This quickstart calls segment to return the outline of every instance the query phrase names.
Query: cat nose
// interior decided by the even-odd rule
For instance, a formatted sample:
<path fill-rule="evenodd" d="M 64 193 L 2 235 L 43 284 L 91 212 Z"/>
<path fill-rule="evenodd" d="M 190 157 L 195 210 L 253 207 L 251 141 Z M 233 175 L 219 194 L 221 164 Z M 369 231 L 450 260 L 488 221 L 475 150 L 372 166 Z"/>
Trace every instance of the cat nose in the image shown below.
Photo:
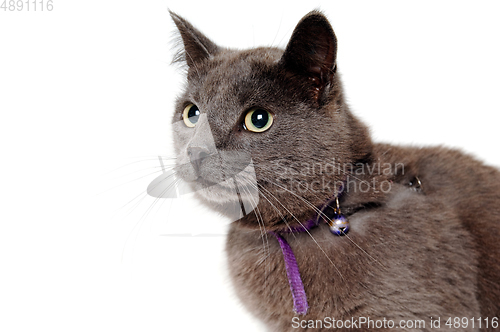
<path fill-rule="evenodd" d="M 200 167 L 203 160 L 209 156 L 209 152 L 206 148 L 200 147 L 189 147 L 187 150 L 188 155 L 190 159 L 191 163 L 195 169 L 197 173 L 199 173 Z"/>

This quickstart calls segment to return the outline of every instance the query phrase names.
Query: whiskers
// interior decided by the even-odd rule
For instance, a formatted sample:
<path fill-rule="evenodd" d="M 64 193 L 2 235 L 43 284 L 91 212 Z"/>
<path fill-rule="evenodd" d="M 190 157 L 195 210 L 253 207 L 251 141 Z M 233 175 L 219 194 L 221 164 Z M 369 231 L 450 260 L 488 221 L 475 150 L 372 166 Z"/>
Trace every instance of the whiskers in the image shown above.
<path fill-rule="evenodd" d="M 292 236 L 296 237 L 291 228 L 289 222 L 285 216 L 286 214 L 290 217 L 303 228 L 305 233 L 309 236 L 334 268 L 334 269 L 344 281 L 344 277 L 327 252 L 304 225 L 305 220 L 300 220 L 293 212 L 298 210 L 301 211 L 307 210 L 312 211 L 320 218 L 330 221 L 332 220 L 315 204 L 310 201 L 307 197 L 313 197 L 315 202 L 324 202 L 325 198 L 320 196 L 307 186 L 304 191 L 299 194 L 282 185 L 272 178 L 263 176 L 261 173 L 269 174 L 269 170 L 264 169 L 259 175 L 259 181 L 256 185 L 258 189 L 260 197 L 273 209 L 283 222 L 285 226 L 290 232 Z M 304 208 L 297 208 L 293 209 L 288 207 L 283 204 L 282 200 L 274 194 L 264 184 L 266 183 L 278 188 L 284 193 L 295 198 L 295 204 L 301 204 Z M 345 238 L 350 242 L 373 262 L 378 264 L 385 269 L 384 265 L 371 255 L 358 243 L 348 234 L 344 234 Z M 337 171 L 345 176 L 349 176 L 359 182 L 363 184 L 372 190 L 377 190 L 371 183 L 351 173 L 346 172 L 340 168 L 336 168 Z M 262 216 L 258 219 L 262 220 Z M 249 184 L 254 186 L 256 184 Z"/>
<path fill-rule="evenodd" d="M 324 243 L 315 238 L 314 233 L 306 228 L 303 218 L 307 211 L 314 212 L 317 216 L 331 220 L 317 204 L 325 201 L 325 194 L 316 192 L 310 188 L 305 188 L 304 192 L 299 192 L 285 186 L 276 178 L 272 178 L 272 172 L 268 169 L 264 172 L 265 176 L 259 173 L 259 179 L 256 178 L 255 169 L 251 166 L 235 174 L 232 169 L 228 172 L 232 177 L 223 183 L 214 185 L 226 188 L 226 195 L 233 188 L 242 215 L 252 213 L 255 217 L 261 242 L 259 249 L 260 257 L 256 262 L 257 266 L 264 266 L 266 277 L 266 288 L 268 284 L 267 278 L 273 270 L 269 258 L 270 254 L 269 225 L 269 211 L 274 211 L 274 215 L 278 217 L 289 232 L 290 236 L 296 238 L 300 235 L 293 232 L 292 222 L 302 227 L 307 235 L 327 260 L 341 280 L 345 280 L 336 258 L 332 256 L 331 248 L 327 248 Z M 164 205 L 168 205 L 168 219 L 170 219 L 170 209 L 179 206 L 179 201 L 164 198 L 179 198 L 182 193 L 183 182 L 177 174 L 176 157 L 146 157 L 119 167 L 111 173 L 117 173 L 116 179 L 120 182 L 107 191 L 121 190 L 125 186 L 143 182 L 141 192 L 123 204 L 116 212 L 125 212 L 126 218 L 139 209 L 140 214 L 135 220 L 135 224 L 126 239 L 122 253 L 122 262 L 126 257 L 126 248 L 132 246 L 132 252 L 143 227 L 146 221 L 155 210 L 160 211 Z M 384 266 L 349 234 L 345 234 L 345 238 L 372 261 Z M 291 206 L 271 188 L 278 188 L 283 194 L 293 198 L 295 206 Z M 181 214 L 183 222 L 191 223 L 190 211 Z M 347 174 L 361 182 L 365 181 L 367 186 L 372 186 L 372 184 L 352 174 Z M 145 179 L 151 181 L 147 191 L 143 190 Z M 266 212 L 261 208 L 267 204 Z M 185 200 L 193 200 L 190 195 Z M 145 202 L 147 206 L 142 210 Z M 153 196 L 152 200 L 147 196 Z"/>
<path fill-rule="evenodd" d="M 261 185 L 258 186 L 268 194 L 264 194 L 261 192 L 264 197 L 268 195 L 276 201 L 293 219 L 299 223 L 299 224 L 305 231 L 308 235 L 314 242 L 331 264 L 339 275 L 343 281 L 344 279 L 342 274 L 335 264 L 323 248 L 314 237 L 311 233 L 304 225 L 288 208 L 284 206 L 278 198 L 265 188 Z M 313 204 L 285 188 L 287 191 L 300 198 L 308 207 L 313 208 L 321 213 Z M 292 230 L 285 217 L 281 218 L 285 223 L 287 227 L 290 231 Z M 269 179 L 264 179 L 269 183 L 276 184 Z M 275 205 L 271 203 L 272 207 L 276 209 Z M 291 234 L 295 237 L 295 234 L 292 232 Z M 266 198 L 267 202 L 270 200 Z M 281 212 L 278 213 L 282 216 Z"/>
<path fill-rule="evenodd" d="M 324 212 L 309 201 L 305 199 L 301 196 L 286 188 L 269 179 L 266 179 L 267 182 L 272 184 L 289 193 L 300 199 L 304 204 L 315 212 L 318 216 L 327 220 L 328 221 L 332 221 L 330 217 L 327 216 Z M 291 216 L 299 223 L 301 227 L 303 227 L 309 236 L 313 239 L 316 244 L 325 255 L 333 266 L 334 266 L 342 277 L 342 276 L 330 258 L 308 230 L 304 227 L 303 223 L 299 220 L 287 209 Z M 365 250 L 358 244 L 346 233 L 342 236 L 344 236 L 360 250 L 369 257 L 372 261 L 377 263 L 381 265 L 381 266 L 385 268 L 377 259 L 373 257 Z M 278 199 L 274 195 L 273 196 L 277 201 Z M 316 197 L 318 196 L 313 193 Z M 287 226 L 289 228 L 288 223 Z"/>

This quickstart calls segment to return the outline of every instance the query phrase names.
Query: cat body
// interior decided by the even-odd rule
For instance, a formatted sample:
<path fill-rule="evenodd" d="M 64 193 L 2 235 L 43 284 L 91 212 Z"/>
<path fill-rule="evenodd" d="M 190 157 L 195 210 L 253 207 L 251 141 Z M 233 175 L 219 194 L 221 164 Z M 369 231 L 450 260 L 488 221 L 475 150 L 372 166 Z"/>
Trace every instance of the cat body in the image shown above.
<path fill-rule="evenodd" d="M 500 189 L 500 179 L 498 172 L 457 151 L 440 148 L 404 148 L 385 145 L 374 145 L 374 152 L 389 162 L 405 162 L 406 177 L 395 177 L 391 191 L 375 200 L 360 201 L 355 197 L 346 197 L 343 202 L 344 210 L 354 208 L 349 216 L 351 227 L 349 238 L 332 236 L 324 223 L 311 230 L 310 235 L 305 233 L 285 235 L 294 251 L 309 300 L 309 313 L 294 322 L 324 320 L 326 316 L 345 321 L 355 317 L 369 317 L 373 320 L 393 320 L 397 324 L 402 320 L 426 320 L 427 331 L 431 319 L 498 317 L 500 289 L 498 284 L 500 248 L 498 240 L 500 234 L 498 201 Z M 233 222 L 227 241 L 230 271 L 238 292 L 249 309 L 271 326 L 273 331 L 299 331 L 308 329 L 292 328 L 294 313 L 282 254 L 279 245 L 271 235 L 265 240 L 265 247 L 258 231 L 251 232 Z M 409 186 L 413 174 L 418 174 L 423 186 L 421 192 Z M 469 326 L 463 329 L 454 327 L 455 331 L 480 331 Z M 377 204 L 371 208 L 356 208 L 368 202 Z M 328 321 L 323 321 L 324 330 L 331 330 Z M 442 330 L 450 329 L 441 321 Z"/>
<path fill-rule="evenodd" d="M 400 147 L 373 143 L 365 126 L 353 116 L 345 102 L 339 74 L 336 69 L 337 42 L 331 26 L 321 13 L 313 10 L 298 24 L 285 50 L 274 48 L 259 48 L 241 51 L 221 48 L 176 14 L 171 13 L 182 37 L 183 47 L 176 60 L 187 64 L 187 87 L 178 100 L 174 121 L 174 138 L 178 164 L 176 173 L 194 189 L 201 202 L 236 220 L 231 225 L 226 244 L 230 272 L 236 291 L 247 308 L 273 331 L 333 330 L 330 319 L 349 321 L 362 317 L 380 321 L 425 320 L 426 325 L 413 330 L 431 330 L 431 320 L 440 318 L 441 327 L 432 330 L 450 330 L 444 324 L 446 319 L 458 317 L 468 319 L 500 317 L 500 172 L 460 152 L 443 148 Z M 273 234 L 280 234 L 293 250 L 308 303 L 307 314 L 296 315 L 282 249 Z M 321 221 L 322 208 L 335 197 L 342 212 L 349 219 L 350 231 L 344 236 L 332 236 L 327 224 Z M 476 323 L 476 327 L 454 327 L 455 331 L 490 330 Z M 319 221 L 311 229 L 302 226 L 309 220 Z M 344 330 L 366 330 L 367 326 L 354 325 Z"/>

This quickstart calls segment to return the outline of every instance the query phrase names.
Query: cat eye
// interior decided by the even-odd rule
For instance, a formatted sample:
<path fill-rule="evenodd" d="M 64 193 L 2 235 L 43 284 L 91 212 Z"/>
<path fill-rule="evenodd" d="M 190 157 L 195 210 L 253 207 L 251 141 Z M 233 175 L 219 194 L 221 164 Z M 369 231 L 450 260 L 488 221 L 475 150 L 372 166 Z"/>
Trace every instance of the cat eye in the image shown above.
<path fill-rule="evenodd" d="M 269 129 L 273 122 L 273 115 L 269 112 L 260 108 L 256 108 L 251 110 L 246 114 L 245 119 L 243 125 L 245 129 L 254 132 L 263 132 Z"/>
<path fill-rule="evenodd" d="M 197 106 L 193 104 L 189 104 L 189 105 L 185 107 L 182 117 L 183 117 L 183 120 L 186 125 L 186 126 L 191 128 L 195 126 L 199 119 L 200 113 L 200 112 Z"/>

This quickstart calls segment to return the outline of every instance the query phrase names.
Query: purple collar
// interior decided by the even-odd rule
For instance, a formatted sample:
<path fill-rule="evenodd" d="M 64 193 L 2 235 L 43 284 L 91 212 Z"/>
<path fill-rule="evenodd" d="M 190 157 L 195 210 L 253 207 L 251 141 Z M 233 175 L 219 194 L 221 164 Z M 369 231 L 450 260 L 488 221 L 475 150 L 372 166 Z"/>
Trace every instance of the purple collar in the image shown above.
<path fill-rule="evenodd" d="M 279 232 L 268 232 L 275 236 L 279 243 L 283 254 L 286 271 L 293 299 L 294 312 L 299 315 L 306 315 L 309 308 L 306 295 L 295 256 L 290 246 L 281 234 L 285 233 L 298 233 L 307 232 L 318 225 L 322 218 L 328 225 L 332 234 L 340 236 L 345 235 L 349 230 L 349 223 L 340 210 L 338 195 L 324 204 L 315 218 L 307 220 L 304 224 L 300 224 L 300 226 L 290 227 L 287 230 Z M 330 206 L 334 202 L 333 215 L 333 219 L 331 219 L 324 214 L 325 209 Z"/>
<path fill-rule="evenodd" d="M 294 312 L 299 315 L 305 315 L 309 308 L 306 295 L 295 256 L 290 246 L 280 233 L 272 232 L 268 232 L 275 236 L 279 243 L 283 254 L 287 276 L 293 299 Z M 318 225 L 317 220 L 310 219 L 303 225 L 297 227 L 293 227 L 286 231 L 281 233 L 294 233 L 305 232 Z"/>

